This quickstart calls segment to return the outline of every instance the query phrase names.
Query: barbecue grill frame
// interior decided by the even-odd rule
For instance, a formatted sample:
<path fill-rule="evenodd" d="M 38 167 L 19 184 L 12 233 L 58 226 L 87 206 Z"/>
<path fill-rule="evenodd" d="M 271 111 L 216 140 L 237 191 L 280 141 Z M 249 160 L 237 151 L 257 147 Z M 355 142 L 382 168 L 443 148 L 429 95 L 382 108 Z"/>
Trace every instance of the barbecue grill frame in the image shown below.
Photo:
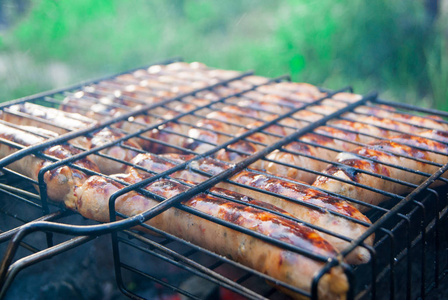
<path fill-rule="evenodd" d="M 379 104 L 386 104 L 384 100 L 377 99 L 375 94 L 370 94 L 362 99 L 303 128 L 258 152 L 250 156 L 226 171 L 192 188 L 185 194 L 166 200 L 160 205 L 140 215 L 128 218 L 124 220 L 106 224 L 86 226 L 72 226 L 43 221 L 26 224 L 19 229 L 12 238 L 6 254 L 0 269 L 0 282 L 7 277 L 8 268 L 11 264 L 15 251 L 24 237 L 34 231 L 57 232 L 72 235 L 80 236 L 77 241 L 88 241 L 89 237 L 111 232 L 118 285 L 124 293 L 131 297 L 137 296 L 126 289 L 121 279 L 119 250 L 117 232 L 138 225 L 178 203 L 183 199 L 204 191 L 247 167 L 252 163 L 274 150 L 279 148 L 333 119 L 367 102 Z M 225 81 L 175 97 L 159 103 L 148 105 L 140 109 L 102 123 L 101 125 L 70 133 L 49 141 L 17 152 L 13 155 L 0 161 L 0 167 L 4 167 L 11 162 L 30 154 L 34 154 L 48 146 L 64 142 L 76 137 L 127 119 L 129 117 L 177 100 L 181 100 L 188 95 L 194 95 L 200 91 L 210 89 L 214 86 L 225 84 L 251 74 L 247 72 L 235 78 Z M 386 211 L 384 215 L 372 225 L 364 235 L 353 241 L 351 246 L 341 253 L 345 257 L 350 251 L 359 246 L 364 246 L 373 254 L 375 250 L 363 244 L 364 239 L 374 232 L 385 229 L 380 226 L 395 215 L 409 223 L 409 218 L 400 214 L 400 210 L 415 200 L 420 193 L 428 189 L 429 185 L 448 169 L 447 163 L 406 197 L 390 195 L 400 200 L 392 209 Z M 157 127 L 225 100 L 232 97 L 239 96 L 248 90 L 227 97 L 223 97 L 218 101 L 212 101 L 208 104 L 165 121 L 146 128 L 129 135 L 119 141 L 84 152 L 69 159 L 60 160 L 42 170 L 39 175 L 39 186 L 42 192 L 46 187 L 43 181 L 43 173 L 64 164 L 80 169 L 71 163 L 78 159 L 125 140 Z M 297 111 L 313 105 L 329 97 L 329 95 L 317 101 L 292 110 L 277 118 L 247 132 L 205 153 L 196 156 L 194 160 L 200 159 L 228 146 L 237 141 L 248 137 L 255 132 L 259 132 L 271 125 L 284 118 L 290 117 Z M 151 182 L 168 175 L 187 166 L 189 161 L 173 169 L 159 174 L 141 183 L 128 186 L 112 196 L 110 200 L 110 215 L 113 222 L 116 218 L 116 213 L 114 207 L 114 202 L 117 197 L 131 190 L 136 190 L 146 195 L 155 196 L 139 188 Z M 0 109 L 23 102 L 30 102 L 51 97 L 56 94 L 79 89 L 85 85 L 95 83 L 134 71 L 133 70 L 66 88 L 39 94 L 0 105 Z M 351 267 L 336 259 L 330 259 L 325 267 L 313 281 L 312 297 L 317 298 L 317 284 L 322 275 L 335 265 L 342 265 L 350 281 L 353 282 L 353 271 Z M 31 261 L 36 262 L 45 257 L 49 257 L 72 247 L 64 244 L 50 250 L 38 258 L 32 257 L 25 263 L 19 266 L 17 270 Z M 447 117 L 448 113 L 431 110 L 408 105 L 394 104 L 387 102 L 387 104 L 414 111 L 436 114 Z M 44 217 L 50 213 L 45 195 L 42 199 L 42 208 Z M 439 217 L 435 217 L 435 232 L 439 232 Z M 410 275 L 407 273 L 408 287 L 407 295 L 410 296 Z M 293 247 L 280 243 L 278 244 L 293 251 L 299 251 Z M 375 287 L 376 280 L 372 280 L 372 295 L 376 294 Z M 388 232 L 392 245 L 395 243 L 392 231 Z M 435 197 L 437 203 L 439 198 L 436 191 L 429 190 Z M 48 247 L 52 246 L 51 236 L 48 236 Z M 372 269 L 375 264 L 375 255 L 372 255 Z M 364 186 L 358 185 L 385 194 L 382 191 Z M 422 230 L 422 240 L 425 240 L 425 230 Z M 280 77 L 272 81 L 288 79 L 285 77 Z M 230 289 L 237 289 L 235 285 L 229 284 Z M 412 241 L 408 241 L 408 252 Z M 349 298 L 354 296 L 352 288 Z M 424 210 L 424 204 L 417 204 Z M 438 275 L 434 283 L 438 285 Z M 348 87 L 339 91 L 351 90 Z M 330 92 L 330 96 L 338 92 Z M 346 199 L 355 203 L 354 199 Z M 438 245 L 436 251 L 441 252 Z M 261 238 L 272 243 L 269 239 Z M 393 279 L 393 270 L 390 273 Z M 390 288 L 393 289 L 393 280 Z M 423 281 L 422 290 L 425 290 Z M 385 212 L 381 207 L 379 210 Z M 224 224 L 231 227 L 231 224 Z M 53 158 L 43 156 L 48 159 Z M 394 263 L 391 264 L 392 270 Z"/>

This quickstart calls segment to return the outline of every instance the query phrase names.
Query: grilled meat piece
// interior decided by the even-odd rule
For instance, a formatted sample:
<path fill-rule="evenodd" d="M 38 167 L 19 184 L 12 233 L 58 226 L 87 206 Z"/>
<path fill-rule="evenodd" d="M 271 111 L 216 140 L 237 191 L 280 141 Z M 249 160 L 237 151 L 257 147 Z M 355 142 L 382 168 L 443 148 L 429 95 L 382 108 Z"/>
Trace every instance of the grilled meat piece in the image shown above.
<path fill-rule="evenodd" d="M 355 148 L 356 144 L 346 142 L 364 142 L 373 140 L 363 135 L 327 126 L 322 126 L 315 130 L 315 133 L 309 133 L 300 138 L 298 142 L 293 142 L 269 154 L 266 158 L 273 161 L 259 160 L 250 167 L 280 176 L 287 177 L 312 183 L 316 178 L 315 174 L 306 170 L 323 170 L 328 163 L 317 159 L 331 160 L 337 155 L 338 151 L 347 151 Z M 203 153 L 231 139 L 231 135 L 225 134 L 236 132 L 236 136 L 240 135 L 251 129 L 264 125 L 262 120 L 250 124 L 251 117 L 243 117 L 239 114 L 224 112 L 212 112 L 196 124 L 196 126 L 188 131 L 188 135 L 192 138 L 184 147 L 199 153 Z M 244 159 L 248 155 L 260 151 L 268 145 L 275 143 L 283 137 L 321 118 L 323 114 L 317 114 L 307 110 L 302 110 L 295 114 L 293 118 L 282 119 L 281 124 L 287 126 L 273 125 L 264 130 L 250 135 L 247 139 L 238 141 L 217 153 L 216 157 L 221 160 L 235 162 Z M 242 128 L 233 126 L 232 123 L 249 125 Z M 281 163 L 297 166 L 302 169 L 286 166 Z M 320 106 L 322 111 L 328 106 Z M 256 105 L 262 105 L 261 101 Z M 275 114 L 269 118 L 275 118 Z M 264 109 L 268 112 L 269 107 Z M 249 111 L 245 110 L 243 114 Z"/>
<path fill-rule="evenodd" d="M 222 182 L 217 186 L 257 199 L 263 199 L 263 202 L 269 203 L 286 211 L 298 219 L 318 226 L 324 229 L 350 239 L 354 239 L 364 233 L 371 221 L 355 208 L 343 200 L 307 187 L 299 182 L 285 181 L 266 174 L 243 171 L 233 176 L 231 180 L 237 184 Z M 192 159 L 192 155 L 183 155 L 169 154 L 158 156 L 151 154 L 140 154 L 132 161 L 135 165 L 143 168 L 143 170 L 130 167 L 127 172 L 133 174 L 147 174 L 145 170 L 158 173 L 168 170 L 177 164 Z M 215 176 L 231 167 L 227 164 L 211 158 L 207 158 L 190 163 L 191 167 Z M 197 183 L 205 181 L 208 177 L 188 169 L 177 172 L 169 176 Z M 348 262 L 356 264 L 368 262 L 370 257 L 369 252 L 364 248 L 358 246 L 347 258 Z M 333 235 L 321 232 L 320 234 L 331 243 L 337 249 L 342 251 L 350 243 Z M 366 241 L 366 245 L 372 245 L 374 236 L 370 236 Z M 253 191 L 250 187 L 258 188 L 269 193 Z M 353 218 L 365 224 L 365 226 L 348 219 Z M 292 198 L 293 200 L 285 199 L 281 196 Z M 333 213 L 339 214 L 348 218 L 338 216 Z"/>
<path fill-rule="evenodd" d="M 352 182 L 360 183 L 384 191 L 396 194 L 403 194 L 411 191 L 413 187 L 390 181 L 384 178 L 372 176 L 361 171 L 370 172 L 385 177 L 402 180 L 411 184 L 420 185 L 427 177 L 393 167 L 395 166 L 432 174 L 439 168 L 431 163 L 444 164 L 448 163 L 448 145 L 428 139 L 405 134 L 393 137 L 388 140 L 373 142 L 364 147 L 360 147 L 348 152 L 342 152 L 336 158 L 336 162 L 343 165 L 329 165 L 324 173 Z M 388 196 L 371 191 L 339 180 L 324 176 L 319 176 L 313 184 L 313 186 L 376 205 L 386 200 Z M 433 139 L 433 131 L 427 131 L 424 135 Z M 357 207 L 362 211 L 367 211 L 368 207 L 361 205 Z M 424 161 L 415 160 L 411 158 L 416 158 Z M 391 166 L 382 163 L 392 164 Z M 432 151 L 443 153 L 439 154 Z M 441 182 L 437 181 L 436 185 Z"/>
<path fill-rule="evenodd" d="M 24 104 L 13 105 L 4 110 L 1 116 L 2 119 L 13 124 L 25 125 L 24 129 L 40 134 L 33 127 L 38 128 L 41 130 L 46 129 L 46 131 L 41 133 L 44 136 L 53 137 L 58 134 L 63 134 L 73 130 L 74 131 L 97 125 L 96 121 L 75 113 L 68 113 L 60 111 L 56 109 L 45 107 L 30 103 L 22 103 Z M 125 137 L 125 134 L 116 129 L 110 128 L 104 128 L 99 130 L 94 130 L 90 134 L 73 139 L 68 142 L 71 144 L 86 149 L 92 149 L 116 141 Z M 137 149 L 141 149 L 139 145 L 133 140 L 124 140 L 122 143 L 132 149 L 121 147 L 119 144 L 108 147 L 99 152 L 116 159 L 128 161 L 138 154 L 133 148 Z M 100 168 L 102 173 L 109 174 L 123 172 L 127 165 L 95 154 L 89 156 Z"/>
<path fill-rule="evenodd" d="M 442 130 L 438 129 L 434 129 L 436 133 L 438 132 L 439 134 L 431 134 L 431 138 L 432 138 L 438 141 L 446 143 L 448 139 L 446 139 L 448 127 L 445 123 L 439 122 L 435 119 L 421 118 L 417 125 L 423 126 L 427 126 L 428 128 L 423 128 L 418 126 L 401 121 L 396 121 L 396 120 L 374 115 L 363 115 L 355 113 L 345 113 L 343 117 L 351 120 L 365 123 L 387 129 L 394 132 L 394 133 L 390 135 L 395 135 L 400 134 L 395 131 L 421 136 L 425 136 L 427 134 L 429 128 L 438 127 L 438 128 L 442 127 Z M 428 138 L 430 136 L 426 136 Z"/>
<path fill-rule="evenodd" d="M 323 267 L 323 263 L 303 255 L 285 250 L 256 238 L 175 208 L 171 208 L 148 221 L 148 224 L 232 259 L 286 283 L 290 284 L 306 291 L 310 291 L 311 278 Z M 315 254 L 331 257 L 335 257 L 337 253 L 332 246 L 315 231 L 302 225 L 261 210 L 203 193 L 181 202 L 185 206 L 222 220 L 231 222 L 242 228 L 248 229 L 260 234 L 280 240 Z M 82 187 L 77 207 L 81 214 L 89 218 L 105 222 L 109 221 L 109 197 L 124 186 L 120 184 L 98 176 L 92 176 Z M 325 274 L 319 284 L 319 299 L 343 299 L 348 289 L 347 279 L 339 267 L 332 269 L 329 274 Z M 133 191 L 117 198 L 115 205 L 117 211 L 129 216 L 140 214 L 160 203 Z M 186 191 L 188 187 L 175 181 L 167 179 L 160 179 L 146 186 L 145 189 L 162 197 L 169 198 Z M 132 174 L 119 174 L 112 176 L 128 183 L 135 183 L 146 177 L 137 177 Z M 242 199 L 247 202 L 261 206 L 265 205 L 252 199 L 236 195 L 223 190 L 214 190 L 227 197 Z M 296 298 L 302 298 L 301 296 L 283 289 L 287 293 Z"/>
<path fill-rule="evenodd" d="M 88 177 L 84 172 L 66 165 L 54 168 L 46 172 L 43 179 L 47 186 L 47 194 L 49 199 L 56 202 L 64 202 L 67 207 L 73 209 L 75 208 L 75 200 L 78 194 L 78 189 Z M 25 131 L 1 124 L 0 125 L 0 137 L 7 143 L 0 143 L 0 157 L 5 157 L 15 152 L 22 147 L 26 147 L 44 142 L 46 139 Z M 38 182 L 38 175 L 41 169 L 52 164 L 52 162 L 35 155 L 29 155 L 17 160 L 7 166 L 7 167 Z M 81 151 L 69 145 L 57 145 L 45 149 L 41 153 L 60 159 L 64 159 L 80 153 Z M 97 172 L 100 172 L 95 163 L 88 158 L 84 158 L 74 162 L 75 165 Z"/>
<path fill-rule="evenodd" d="M 360 113 L 366 115 L 372 115 L 380 118 L 394 120 L 402 123 L 406 123 L 417 126 L 416 128 L 420 127 L 424 127 L 428 129 L 432 129 L 444 131 L 448 131 L 448 124 L 441 122 L 443 119 L 439 117 L 435 116 L 431 116 L 425 117 L 421 116 L 417 116 L 404 113 L 396 112 L 391 106 L 362 106 L 355 109 L 355 112 Z"/>
<path fill-rule="evenodd" d="M 185 212 L 176 208 L 172 208 L 147 222 L 151 225 L 206 248 L 231 258 L 270 276 L 309 292 L 312 279 L 315 273 L 324 266 L 324 262 L 313 259 L 313 255 L 335 258 L 337 253 L 333 246 L 313 230 L 308 227 L 265 211 L 223 199 L 204 193 L 183 201 L 182 204 L 216 218 L 234 223 L 241 227 L 290 244 L 305 252 L 311 253 L 311 257 L 286 250 L 259 239 Z M 64 166 L 48 171 L 44 177 L 49 198 L 54 201 L 62 202 L 69 208 L 77 211 L 87 218 L 105 222 L 109 221 L 109 197 L 124 186 L 118 182 L 95 175 L 90 177 L 83 172 L 68 166 Z M 338 267 L 333 269 L 321 279 L 319 286 L 319 296 L 323 299 L 343 299 L 348 289 L 348 282 L 341 269 Z M 115 204 L 118 212 L 131 216 L 142 213 L 157 204 L 156 200 L 132 192 L 118 198 Z M 24 146 L 34 145 L 46 141 L 43 137 L 0 124 L 0 138 Z M 40 169 L 52 163 L 33 154 L 12 163 L 9 167 L 36 180 Z M 149 192 L 168 198 L 188 190 L 188 186 L 169 179 L 161 179 L 145 187 Z M 286 215 L 285 211 L 241 195 L 221 189 L 213 189 L 213 192 L 226 197 L 261 207 L 265 207 Z M 63 159 L 79 153 L 76 149 L 68 146 L 54 146 L 45 150 L 45 154 Z M 115 179 L 133 184 L 149 176 L 133 172 L 129 174 L 121 174 L 111 175 Z M 82 159 L 73 164 L 98 172 L 95 164 L 87 159 Z M 0 155 L 4 157 L 16 151 L 13 145 L 2 144 L 0 146 Z M 301 295 L 289 292 L 294 298 Z"/>

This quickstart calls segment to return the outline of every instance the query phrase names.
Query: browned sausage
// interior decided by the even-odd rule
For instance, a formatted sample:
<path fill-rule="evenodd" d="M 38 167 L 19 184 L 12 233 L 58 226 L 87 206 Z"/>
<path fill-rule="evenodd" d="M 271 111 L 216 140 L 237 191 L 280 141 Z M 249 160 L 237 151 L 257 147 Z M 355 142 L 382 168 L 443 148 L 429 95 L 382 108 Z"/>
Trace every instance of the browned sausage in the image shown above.
<path fill-rule="evenodd" d="M 404 122 L 372 115 L 362 115 L 355 113 L 347 113 L 342 116 L 355 121 L 364 122 L 376 126 L 386 128 L 392 131 L 399 131 L 403 133 L 412 134 L 423 136 L 422 134 L 427 133 L 428 129 L 415 126 Z M 447 134 L 439 130 L 440 134 L 431 136 L 433 138 L 442 142 L 448 141 L 443 136 Z M 431 124 L 425 123 L 425 127 L 427 124 L 429 127 L 436 126 L 433 124 L 439 124 L 439 127 L 444 127 L 445 124 L 435 121 L 435 123 L 431 122 Z M 395 132 L 393 135 L 400 134 Z"/>
<path fill-rule="evenodd" d="M 331 165 L 323 172 L 349 181 L 361 183 L 368 186 L 388 192 L 396 194 L 403 194 L 409 192 L 412 188 L 402 184 L 391 182 L 380 177 L 376 177 L 357 171 L 361 170 L 373 173 L 379 175 L 403 180 L 409 183 L 418 185 L 424 181 L 426 177 L 418 174 L 414 174 L 394 167 L 392 166 L 403 167 L 431 174 L 435 172 L 439 167 L 429 163 L 447 164 L 448 160 L 448 145 L 423 138 L 404 134 L 406 135 L 393 136 L 389 142 L 388 140 L 370 143 L 367 147 L 361 147 L 349 152 L 342 152 L 337 156 L 336 161 L 344 166 Z M 387 196 L 331 178 L 324 176 L 319 176 L 312 186 L 314 186 L 362 201 L 367 203 L 376 205 L 389 198 Z M 426 160 L 428 163 L 401 156 L 399 155 L 406 155 L 415 158 Z M 358 208 L 362 211 L 369 209 L 361 204 Z M 431 138 L 432 130 L 424 134 Z M 411 146 L 414 146 L 428 150 L 420 150 Z M 445 154 L 438 154 L 430 151 L 437 151 Z M 381 163 L 393 164 L 391 166 L 385 165 Z"/>
<path fill-rule="evenodd" d="M 95 124 L 98 122 L 78 114 L 68 113 L 30 103 L 24 103 L 7 107 L 2 115 L 2 119 L 14 124 L 29 126 L 28 130 L 33 127 L 54 131 L 55 134 L 62 134 L 72 130 L 79 130 Z M 86 149 L 91 149 L 114 141 L 124 137 L 124 134 L 115 129 L 109 128 L 105 128 L 100 130 L 95 130 L 89 135 L 76 138 L 70 141 L 71 144 Z M 108 174 L 122 172 L 127 168 L 125 164 L 96 155 L 89 156 L 100 168 L 103 173 Z M 100 152 L 117 159 L 128 161 L 138 154 L 136 151 L 118 146 L 111 146 Z M 140 150 L 140 146 L 133 140 L 125 140 L 123 144 Z"/>
<path fill-rule="evenodd" d="M 353 239 L 361 235 L 368 227 L 356 223 L 345 218 L 336 216 L 328 211 L 336 212 L 348 217 L 370 224 L 369 220 L 354 207 L 342 200 L 321 192 L 306 187 L 300 183 L 280 180 L 267 174 L 260 174 L 247 171 L 243 171 L 230 178 L 237 183 L 256 188 L 294 199 L 292 201 L 239 186 L 228 183 L 219 183 L 220 187 L 246 195 L 256 199 L 263 199 L 263 202 L 267 202 L 288 212 L 297 218 L 346 237 Z M 153 172 L 162 172 L 174 167 L 178 163 L 193 158 L 189 155 L 185 156 L 181 155 L 167 154 L 160 157 L 150 154 L 139 154 L 132 162 L 136 165 Z M 215 175 L 229 168 L 227 164 L 208 158 L 190 164 L 193 168 Z M 196 183 L 204 181 L 207 177 L 189 170 L 175 172 L 171 176 Z M 366 249 L 359 247 L 346 259 L 351 263 L 364 263 L 368 261 L 370 256 Z M 321 233 L 336 249 L 341 250 L 348 246 L 347 242 L 329 234 Z M 130 168 L 127 173 L 147 174 L 134 168 Z M 314 209 L 300 203 L 300 202 L 314 204 L 319 208 Z M 374 237 L 372 236 L 365 242 L 371 246 Z"/>
<path fill-rule="evenodd" d="M 177 209 L 173 208 L 148 221 L 151 225 L 206 248 L 231 258 L 270 276 L 309 292 L 312 278 L 325 264 L 308 256 L 282 249 L 269 243 Z M 205 194 L 204 193 L 183 201 L 184 205 L 222 220 L 229 221 L 241 227 L 293 245 L 313 255 L 335 258 L 337 254 L 336 250 L 316 232 L 310 228 L 264 211 Z M 68 166 L 64 166 L 47 172 L 44 177 L 50 199 L 64 203 L 68 208 L 79 211 L 85 217 L 100 221 L 107 222 L 109 213 L 108 205 L 110 196 L 124 186 L 114 181 L 100 176 L 88 176 L 84 173 Z M 323 299 L 343 299 L 348 289 L 347 279 L 340 268 L 334 268 L 320 280 L 319 295 Z M 142 213 L 155 205 L 158 201 L 139 195 L 135 191 L 117 198 L 116 209 L 121 213 L 131 216 Z M 42 142 L 44 139 L 33 134 L 0 124 L 0 137 L 21 145 L 27 146 Z M 38 172 L 50 162 L 30 155 L 7 166 L 36 180 Z M 188 190 L 187 186 L 171 180 L 163 179 L 149 184 L 146 189 L 161 196 L 168 198 Z M 79 152 L 68 146 L 54 146 L 44 151 L 43 153 L 63 159 Z M 217 194 L 271 209 L 272 207 L 238 194 L 219 189 L 213 189 Z M 135 172 L 131 174 L 117 174 L 112 177 L 131 183 L 135 183 L 147 177 L 135 177 Z M 3 157 L 15 151 L 13 147 L 0 143 L 0 155 Z M 86 159 L 75 163 L 98 172 L 94 164 Z M 294 297 L 301 296 L 294 293 L 288 292 Z M 275 212 L 287 213 L 276 208 Z"/>
<path fill-rule="evenodd" d="M 324 264 L 302 255 L 287 251 L 256 238 L 204 219 L 175 208 L 171 208 L 146 222 L 155 227 L 222 255 L 226 256 L 286 283 L 293 285 L 306 291 L 310 290 L 311 279 Z M 185 200 L 181 204 L 222 220 L 229 221 L 243 228 L 249 229 L 261 234 L 289 243 L 311 253 L 331 257 L 335 257 L 337 253 L 330 244 L 323 239 L 317 232 L 297 223 L 282 218 L 263 211 L 206 194 L 201 194 Z M 83 186 L 77 205 L 78 210 L 86 217 L 105 222 L 109 221 L 108 205 L 110 196 L 124 186 L 116 182 L 97 176 L 92 176 Z M 321 279 L 319 286 L 319 298 L 324 299 L 343 299 L 348 289 L 347 279 L 339 268 L 335 268 Z M 140 214 L 159 203 L 159 202 L 134 192 L 119 197 L 115 203 L 116 211 L 129 216 Z M 162 197 L 169 198 L 188 190 L 187 186 L 168 179 L 159 179 L 144 188 Z M 142 179 L 128 174 L 119 174 L 114 177 L 132 184 Z M 233 194 L 222 190 L 218 192 L 234 199 Z M 246 202 L 263 205 L 247 197 Z M 290 295 L 297 298 L 302 297 L 289 291 Z"/>
<path fill-rule="evenodd" d="M 75 206 L 75 200 L 77 196 L 78 189 L 88 177 L 86 174 L 75 168 L 71 168 L 67 166 L 63 166 L 50 170 L 44 174 L 44 181 L 47 186 L 47 194 L 50 200 L 58 202 L 64 202 L 67 207 L 73 209 Z M 32 155 L 30 155 L 15 161 L 7 167 L 36 181 L 38 180 L 38 174 L 41 169 L 53 163 Z M 19 129 L 0 124 L 0 138 L 5 140 L 10 141 L 22 146 L 29 146 L 40 143 L 46 140 L 46 139 Z M 63 159 L 80 153 L 81 151 L 69 145 L 56 145 L 44 150 L 43 153 L 60 159 Z M 76 165 L 98 172 L 99 170 L 95 163 L 88 158 L 84 158 L 75 162 Z M 19 149 L 4 143 L 0 143 L 0 157 L 5 157 L 17 151 Z"/>
<path fill-rule="evenodd" d="M 393 108 L 389 106 L 362 106 L 355 109 L 355 112 L 360 113 L 367 115 L 373 115 L 381 118 L 385 118 L 401 122 L 424 127 L 437 130 L 448 131 L 448 124 L 443 123 L 441 118 L 436 116 L 431 116 L 425 117 L 412 115 L 404 113 L 395 112 Z"/>
<path fill-rule="evenodd" d="M 320 147 L 298 142 L 293 142 L 284 146 L 285 151 L 277 150 L 269 154 L 267 158 L 275 162 L 267 162 L 260 159 L 250 167 L 260 170 L 265 170 L 270 173 L 311 183 L 316 179 L 316 174 L 283 165 L 282 162 L 310 170 L 323 170 L 328 162 L 303 156 L 303 154 L 326 160 L 332 160 L 338 152 L 355 148 L 356 144 L 347 143 L 346 141 L 363 142 L 369 141 L 373 139 L 362 135 L 348 132 L 330 127 L 319 127 L 315 132 L 304 135 L 300 140 L 305 142 L 324 146 Z M 195 127 L 189 130 L 188 134 L 192 139 L 183 146 L 199 153 L 205 152 L 229 140 L 231 136 L 224 134 L 237 132 L 236 136 L 242 134 L 248 130 L 263 125 L 262 120 L 250 124 L 250 117 L 245 118 L 240 115 L 250 111 L 245 110 L 238 114 L 223 111 L 211 113 L 197 123 Z M 289 118 L 282 120 L 281 124 L 289 127 L 284 127 L 277 125 L 271 126 L 264 131 L 274 134 L 272 135 L 260 132 L 252 134 L 245 140 L 239 141 L 229 146 L 227 150 L 221 150 L 216 157 L 225 161 L 237 162 L 247 156 L 243 154 L 239 154 L 233 150 L 245 152 L 249 154 L 257 152 L 287 135 L 317 119 L 321 118 L 323 114 L 318 114 L 305 110 L 297 112 L 295 117 L 299 117 L 299 120 Z M 254 101 L 256 108 L 264 107 L 263 111 L 275 110 L 271 106 L 280 108 L 280 105 L 268 104 L 266 108 L 264 102 Z M 239 129 L 231 124 L 233 123 L 242 124 L 248 124 L 246 128 Z M 244 107 L 248 101 L 239 103 L 240 107 Z M 336 137 L 331 138 L 315 133 L 320 133 Z M 325 110 L 328 106 L 320 106 L 321 111 Z M 336 150 L 329 150 L 324 147 L 329 147 Z M 282 111 L 275 111 L 281 114 Z"/>

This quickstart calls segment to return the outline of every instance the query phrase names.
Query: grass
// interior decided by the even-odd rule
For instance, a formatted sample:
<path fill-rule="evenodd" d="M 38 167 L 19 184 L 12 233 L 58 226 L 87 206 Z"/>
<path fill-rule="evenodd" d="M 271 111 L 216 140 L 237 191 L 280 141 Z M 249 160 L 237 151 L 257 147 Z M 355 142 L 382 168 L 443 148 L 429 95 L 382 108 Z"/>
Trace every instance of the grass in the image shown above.
<path fill-rule="evenodd" d="M 181 56 L 188 61 L 198 60 L 215 67 L 243 70 L 254 69 L 258 74 L 272 77 L 288 73 L 297 81 L 303 81 L 332 88 L 339 88 L 350 84 L 360 93 L 378 90 L 390 99 L 448 110 L 447 103 L 448 55 L 443 16 L 434 22 L 428 18 L 420 1 L 368 1 L 354 0 L 349 2 L 332 0 L 309 1 L 301 0 L 280 2 L 247 0 L 208 1 L 204 0 L 148 1 L 89 0 L 67 1 L 42 0 L 32 1 L 28 13 L 16 20 L 15 25 L 4 30 L 0 38 L 0 61 L 8 61 L 0 72 L 1 100 L 6 100 L 143 65 L 174 56 Z"/>

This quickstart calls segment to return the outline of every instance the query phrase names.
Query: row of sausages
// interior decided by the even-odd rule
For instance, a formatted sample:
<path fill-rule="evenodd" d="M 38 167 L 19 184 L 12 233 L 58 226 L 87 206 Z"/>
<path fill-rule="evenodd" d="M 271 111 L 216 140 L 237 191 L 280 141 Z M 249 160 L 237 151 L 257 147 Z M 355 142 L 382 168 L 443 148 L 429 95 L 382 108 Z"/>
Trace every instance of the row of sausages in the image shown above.
<path fill-rule="evenodd" d="M 379 177 L 401 178 L 405 172 L 384 164 L 404 166 L 421 172 L 405 178 L 416 185 L 426 178 L 419 173 L 432 173 L 440 164 L 446 163 L 447 146 L 446 123 L 439 119 L 402 114 L 387 106 L 364 105 L 338 119 L 333 120 L 268 155 L 207 193 L 185 200 L 182 204 L 213 216 L 296 246 L 312 254 L 334 257 L 369 227 L 370 221 L 360 212 L 369 209 L 361 201 L 377 205 L 386 197 L 350 184 L 354 182 L 398 194 L 404 193 L 410 188 Z M 70 141 L 68 145 L 55 146 L 45 150 L 46 155 L 62 158 L 112 142 L 138 130 L 143 130 L 139 136 L 101 151 L 101 155 L 92 155 L 76 163 L 89 170 L 113 175 L 108 179 L 64 166 L 45 175 L 49 199 L 59 202 L 89 218 L 108 222 L 108 197 L 125 185 L 138 182 L 182 163 L 188 163 L 188 168 L 171 174 L 171 179 L 159 179 L 144 188 L 164 198 L 169 198 L 232 167 L 234 163 L 299 129 L 359 99 L 357 95 L 340 93 L 314 104 L 326 94 L 311 85 L 286 82 L 270 82 L 264 77 L 246 76 L 222 86 L 192 94 L 156 107 L 146 113 Z M 239 75 L 233 71 L 213 70 L 201 64 L 176 63 L 168 66 L 156 66 L 92 85 L 67 96 L 58 110 L 27 103 L 6 107 L 0 116 L 6 122 L 0 126 L 1 138 L 26 147 L 66 132 L 92 126 L 103 120 L 137 109 L 146 104 L 154 104 Z M 323 266 L 323 262 L 305 253 L 293 253 L 255 238 L 173 208 L 153 219 L 149 222 L 161 229 L 236 260 L 284 282 L 309 292 L 312 275 Z M 324 299 L 342 298 L 349 286 L 341 269 L 335 268 L 319 283 L 319 296 Z M 133 192 L 120 197 L 116 204 L 116 210 L 126 215 L 135 215 L 148 209 L 159 202 Z M 195 156 L 280 116 L 293 109 L 298 112 L 236 142 L 204 159 L 196 160 Z M 51 162 L 31 155 L 8 167 L 35 179 L 39 170 Z M 370 261 L 369 251 L 360 245 L 346 259 L 348 263 L 356 264 Z M 17 150 L 10 145 L 1 145 L 0 150 L 2 157 Z M 336 193 L 360 201 L 352 204 L 339 198 Z M 375 237 L 371 236 L 363 242 L 371 246 Z M 398 134 L 397 130 L 411 133 L 406 135 Z M 301 293 L 289 293 L 299 298 Z"/>

